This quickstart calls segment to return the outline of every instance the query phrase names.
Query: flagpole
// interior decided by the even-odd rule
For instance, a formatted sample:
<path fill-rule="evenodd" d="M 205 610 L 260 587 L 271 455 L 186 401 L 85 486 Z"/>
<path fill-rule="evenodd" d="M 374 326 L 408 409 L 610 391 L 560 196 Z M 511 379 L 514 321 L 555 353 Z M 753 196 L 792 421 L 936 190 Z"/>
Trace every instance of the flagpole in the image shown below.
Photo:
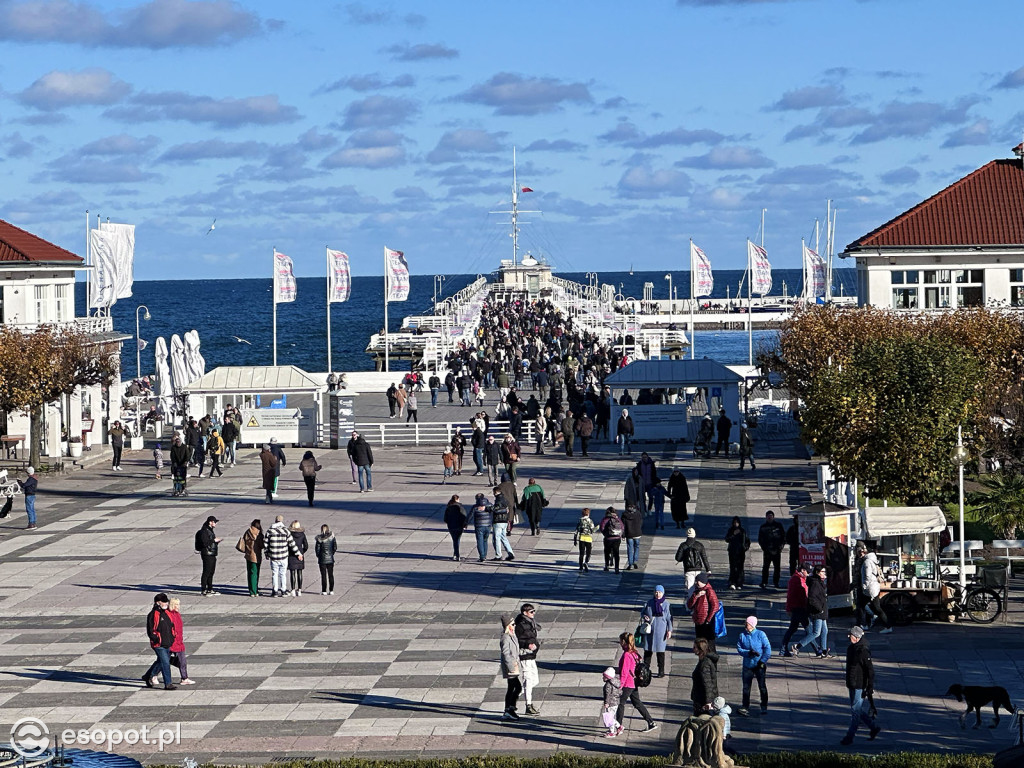
<path fill-rule="evenodd" d="M 273 310 L 273 366 L 278 365 L 278 249 L 273 248 L 273 288 L 272 292 Z"/>
<path fill-rule="evenodd" d="M 752 365 L 753 356 L 752 349 L 752 284 L 753 280 L 751 244 L 748 239 L 748 284 L 748 310 L 747 314 L 748 336 L 748 365 Z"/>
<path fill-rule="evenodd" d="M 387 249 L 385 245 L 384 252 L 384 330 L 385 354 L 385 372 L 389 372 L 389 350 L 388 327 L 388 295 L 389 287 Z"/>
<path fill-rule="evenodd" d="M 808 289 L 808 261 L 806 251 L 806 245 L 803 237 L 801 240 L 801 249 L 803 293 L 803 298 L 805 303 L 807 302 L 809 290 Z"/>
<path fill-rule="evenodd" d="M 88 210 L 86 210 L 86 266 L 92 266 L 91 254 L 90 219 Z M 88 317 L 90 313 L 92 301 L 92 269 L 86 271 L 87 279 L 87 305 L 85 309 L 85 316 Z"/>
<path fill-rule="evenodd" d="M 695 335 L 694 312 L 695 293 L 694 270 L 694 254 L 692 237 L 690 239 L 690 331 L 691 359 L 695 359 Z"/>
<path fill-rule="evenodd" d="M 331 268 L 329 248 L 325 245 L 325 253 L 327 264 L 327 287 L 326 300 L 327 324 L 326 334 L 327 346 L 327 370 L 328 376 L 332 371 L 331 326 Z"/>

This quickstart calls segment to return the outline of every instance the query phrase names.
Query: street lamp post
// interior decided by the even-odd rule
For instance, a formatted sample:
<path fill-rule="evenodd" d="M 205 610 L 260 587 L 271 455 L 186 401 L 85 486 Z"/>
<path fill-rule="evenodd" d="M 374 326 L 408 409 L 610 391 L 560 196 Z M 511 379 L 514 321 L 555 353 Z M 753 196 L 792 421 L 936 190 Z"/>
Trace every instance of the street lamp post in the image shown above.
<path fill-rule="evenodd" d="M 670 316 L 674 308 L 672 305 L 673 291 L 672 281 L 672 277 L 671 273 L 665 275 L 665 279 L 669 282 L 668 296 L 670 301 Z"/>
<path fill-rule="evenodd" d="M 436 307 L 438 296 L 443 293 L 443 284 L 446 279 L 444 275 L 435 275 L 433 279 L 434 286 L 433 301 L 434 306 Z"/>
<path fill-rule="evenodd" d="M 958 467 L 958 490 L 959 512 L 959 531 L 960 557 L 959 584 L 962 589 L 966 587 L 965 531 L 964 514 L 964 467 L 968 454 L 962 440 L 962 427 L 958 425 L 957 444 L 953 454 L 953 461 Z"/>
<path fill-rule="evenodd" d="M 139 311 L 145 309 L 145 314 L 142 318 L 148 321 L 151 319 L 151 315 L 146 305 L 139 305 L 136 310 L 136 330 L 137 352 L 137 378 L 141 378 L 141 348 L 140 325 L 140 320 Z"/>

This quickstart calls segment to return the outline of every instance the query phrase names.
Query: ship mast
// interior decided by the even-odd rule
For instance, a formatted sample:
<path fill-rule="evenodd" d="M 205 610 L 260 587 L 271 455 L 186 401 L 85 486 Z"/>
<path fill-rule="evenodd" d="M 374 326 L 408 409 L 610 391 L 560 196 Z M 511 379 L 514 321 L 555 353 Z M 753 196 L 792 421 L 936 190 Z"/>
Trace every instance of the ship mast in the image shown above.
<path fill-rule="evenodd" d="M 511 210 L 493 211 L 489 213 L 496 214 L 503 214 L 510 215 L 511 219 L 511 229 L 510 236 L 512 239 L 512 266 L 515 267 L 518 263 L 518 243 L 520 231 L 518 224 L 518 217 L 520 213 L 538 213 L 541 211 L 533 210 L 528 210 L 520 211 L 518 208 L 518 201 L 520 193 L 523 189 L 519 185 L 517 176 L 516 159 L 516 151 L 514 146 L 513 151 L 513 178 L 511 204 Z M 526 187 L 525 191 L 532 191 Z"/>

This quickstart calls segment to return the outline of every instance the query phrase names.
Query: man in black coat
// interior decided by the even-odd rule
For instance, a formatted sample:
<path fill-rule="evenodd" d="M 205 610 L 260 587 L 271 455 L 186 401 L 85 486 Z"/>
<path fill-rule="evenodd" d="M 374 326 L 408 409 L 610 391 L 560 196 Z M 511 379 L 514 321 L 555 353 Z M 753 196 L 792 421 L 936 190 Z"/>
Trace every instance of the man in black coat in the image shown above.
<path fill-rule="evenodd" d="M 239 437 L 239 430 L 233 419 L 226 418 L 221 432 L 221 436 L 225 445 L 226 456 L 225 463 L 234 466 L 236 461 L 236 442 Z"/>
<path fill-rule="evenodd" d="M 216 567 L 218 552 L 218 546 L 222 539 L 217 537 L 214 530 L 218 521 L 217 517 L 210 515 L 199 532 L 199 538 L 201 545 L 200 552 L 202 563 L 201 592 L 202 596 L 209 596 L 220 593 L 213 590 L 213 579 Z"/>
<path fill-rule="evenodd" d="M 781 553 L 786 541 L 786 532 L 782 524 L 775 520 L 774 512 L 770 510 L 766 512 L 766 522 L 759 527 L 758 542 L 763 554 L 763 560 L 761 588 L 766 590 L 770 566 L 774 565 L 774 571 L 773 586 L 778 589 L 780 581 L 780 575 Z"/>
<path fill-rule="evenodd" d="M 521 607 L 521 612 L 516 618 L 514 627 L 520 650 L 520 662 L 522 669 L 524 681 L 524 696 L 526 704 L 525 714 L 536 715 L 541 713 L 533 704 L 533 691 L 539 680 L 536 658 L 539 647 L 538 633 L 541 629 L 541 625 L 535 621 L 536 608 L 531 603 L 524 603 Z"/>
<path fill-rule="evenodd" d="M 396 414 L 397 400 L 397 387 L 393 382 L 386 391 L 386 395 L 390 413 L 388 418 L 394 418 Z"/>
<path fill-rule="evenodd" d="M 863 723 L 869 727 L 870 740 L 874 740 L 881 730 L 877 723 L 873 703 L 873 694 L 875 678 L 869 643 L 865 637 L 863 627 L 855 626 L 850 629 L 848 637 L 850 644 L 847 650 L 846 661 L 846 684 L 849 694 L 851 709 L 851 721 L 847 732 L 840 743 L 844 745 L 851 744 L 860 724 Z"/>
<path fill-rule="evenodd" d="M 714 455 L 718 456 L 724 446 L 725 456 L 727 459 L 729 455 L 729 446 L 730 432 L 734 423 L 728 417 L 724 408 L 722 408 L 717 423 L 717 434 L 718 438 Z"/>
<path fill-rule="evenodd" d="M 357 431 L 353 430 L 347 446 L 347 453 L 357 468 L 360 493 L 373 491 L 371 467 L 373 463 L 373 456 L 371 447 Z"/>

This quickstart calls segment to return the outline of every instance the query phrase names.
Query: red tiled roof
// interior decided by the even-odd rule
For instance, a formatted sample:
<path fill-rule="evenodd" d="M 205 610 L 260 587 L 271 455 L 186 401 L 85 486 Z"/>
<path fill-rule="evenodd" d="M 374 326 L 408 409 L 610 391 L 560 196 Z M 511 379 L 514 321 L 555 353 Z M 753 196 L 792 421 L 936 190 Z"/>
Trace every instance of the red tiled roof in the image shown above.
<path fill-rule="evenodd" d="M 83 263 L 82 258 L 39 237 L 0 219 L 0 262 L 31 262 L 50 263 L 54 262 L 73 263 Z"/>
<path fill-rule="evenodd" d="M 995 245 L 1024 245 L 1024 172 L 1021 159 L 1002 159 L 992 161 L 847 246 L 847 250 L 866 248 Z"/>

